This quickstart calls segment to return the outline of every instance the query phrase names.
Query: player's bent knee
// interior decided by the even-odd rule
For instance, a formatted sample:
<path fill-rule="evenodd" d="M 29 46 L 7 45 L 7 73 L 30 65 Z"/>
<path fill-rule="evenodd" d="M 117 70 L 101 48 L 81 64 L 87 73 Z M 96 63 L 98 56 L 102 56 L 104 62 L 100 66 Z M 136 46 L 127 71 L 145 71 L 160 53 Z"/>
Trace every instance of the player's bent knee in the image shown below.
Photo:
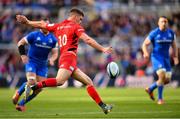
<path fill-rule="evenodd" d="M 30 85 L 35 85 L 36 84 L 36 80 L 33 78 L 29 78 L 27 84 Z"/>
<path fill-rule="evenodd" d="M 88 77 L 88 79 L 87 77 L 85 81 L 86 83 L 85 84 L 86 86 L 91 85 L 93 86 L 94 85 L 91 79 Z"/>
<path fill-rule="evenodd" d="M 172 76 L 172 72 L 166 72 L 165 76 L 166 75 L 165 81 L 164 79 L 164 84 L 168 84 L 170 81 Z"/>
<path fill-rule="evenodd" d="M 159 69 L 157 72 L 158 78 L 160 81 L 160 83 L 162 79 L 163 83 L 166 77 L 166 71 L 162 69 Z"/>
<path fill-rule="evenodd" d="M 64 84 L 65 82 L 66 81 L 57 80 L 57 85 L 60 86 Z"/>
<path fill-rule="evenodd" d="M 89 81 L 87 85 L 92 85 L 93 86 L 94 85 L 92 81 L 90 81 L 90 83 Z"/>

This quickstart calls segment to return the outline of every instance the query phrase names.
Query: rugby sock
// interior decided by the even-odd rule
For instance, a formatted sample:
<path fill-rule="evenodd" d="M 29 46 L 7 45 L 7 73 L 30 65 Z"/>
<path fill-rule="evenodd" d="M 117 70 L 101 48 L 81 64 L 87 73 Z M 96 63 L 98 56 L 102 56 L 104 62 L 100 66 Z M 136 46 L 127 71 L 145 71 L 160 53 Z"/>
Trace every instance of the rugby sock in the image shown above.
<path fill-rule="evenodd" d="M 163 90 L 164 86 L 163 85 L 159 85 L 161 86 L 158 86 L 158 99 L 162 99 Z"/>
<path fill-rule="evenodd" d="M 24 93 L 26 82 L 22 84 L 18 90 L 19 95 L 22 95 L 23 91 Z"/>
<path fill-rule="evenodd" d="M 88 93 L 91 97 L 99 106 L 103 106 L 104 104 L 101 99 L 99 95 L 94 87 L 95 86 L 89 85 L 87 87 L 87 91 Z"/>
<path fill-rule="evenodd" d="M 36 89 L 42 88 L 45 87 L 56 87 L 57 85 L 57 83 L 56 78 L 48 78 L 45 80 L 37 83 L 35 87 L 32 88 Z"/>
<path fill-rule="evenodd" d="M 23 99 L 17 104 L 23 106 L 24 106 L 24 105 L 38 95 L 34 93 L 28 97 L 27 100 Z"/>
<path fill-rule="evenodd" d="M 152 84 L 151 85 L 149 88 L 150 92 L 152 92 L 156 87 L 157 89 L 157 83 L 155 82 Z"/>

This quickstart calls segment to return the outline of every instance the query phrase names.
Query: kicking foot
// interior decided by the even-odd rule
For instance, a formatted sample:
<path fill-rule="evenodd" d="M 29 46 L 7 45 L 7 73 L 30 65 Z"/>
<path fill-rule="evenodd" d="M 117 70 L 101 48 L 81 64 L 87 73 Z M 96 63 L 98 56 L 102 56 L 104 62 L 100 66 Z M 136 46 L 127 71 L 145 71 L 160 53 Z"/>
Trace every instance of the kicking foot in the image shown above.
<path fill-rule="evenodd" d="M 159 99 L 157 103 L 157 104 L 161 105 L 164 104 L 164 100 L 160 99 Z"/>
<path fill-rule="evenodd" d="M 109 111 L 110 113 L 113 107 L 112 105 L 105 104 L 102 108 L 103 111 L 106 115 L 107 113 L 108 115 Z"/>
<path fill-rule="evenodd" d="M 149 88 L 146 88 L 145 90 L 148 94 L 150 97 L 150 99 L 154 101 L 155 100 L 153 92 L 150 91 Z"/>
<path fill-rule="evenodd" d="M 26 108 L 24 107 L 26 106 L 16 105 L 16 110 L 23 112 L 25 112 Z"/>
<path fill-rule="evenodd" d="M 12 101 L 14 105 L 16 105 L 20 97 L 19 92 L 18 94 L 18 90 L 17 89 L 14 95 L 13 94 Z"/>

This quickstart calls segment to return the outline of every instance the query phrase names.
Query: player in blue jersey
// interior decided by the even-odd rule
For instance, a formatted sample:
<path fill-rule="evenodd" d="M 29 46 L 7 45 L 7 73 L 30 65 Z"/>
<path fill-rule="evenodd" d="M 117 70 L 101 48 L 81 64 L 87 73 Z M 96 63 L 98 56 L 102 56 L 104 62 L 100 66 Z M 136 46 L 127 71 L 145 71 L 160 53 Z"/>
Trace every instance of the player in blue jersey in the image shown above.
<path fill-rule="evenodd" d="M 41 31 L 35 31 L 30 33 L 19 41 L 18 44 L 18 49 L 22 60 L 25 65 L 26 75 L 27 79 L 27 83 L 22 84 L 22 86 L 16 92 L 14 95 L 12 100 L 15 105 L 16 105 L 16 109 L 19 111 L 25 111 L 25 104 L 34 98 L 41 90 L 37 90 L 33 92 L 30 96 L 27 97 L 27 99 L 22 99 L 18 104 L 18 101 L 23 92 L 27 89 L 29 89 L 25 87 L 32 85 L 33 85 L 37 82 L 44 80 L 47 78 L 48 69 L 47 64 L 48 66 L 48 56 L 50 53 L 51 51 L 51 56 L 49 59 L 49 63 L 50 65 L 54 65 L 54 61 L 57 59 L 58 55 L 58 48 L 56 47 L 57 41 L 53 34 L 44 29 L 39 30 Z M 25 45 L 26 45 L 29 44 L 29 48 L 27 56 L 25 50 Z"/>
<path fill-rule="evenodd" d="M 156 73 L 159 79 L 147 88 L 145 89 L 146 91 L 149 95 L 152 100 L 155 100 L 153 93 L 154 89 L 156 89 L 158 86 L 158 104 L 162 104 L 164 103 L 162 93 L 163 95 L 163 86 L 166 84 L 168 84 L 171 78 L 172 73 L 171 72 L 170 57 L 169 50 L 170 46 L 172 46 L 173 56 L 174 63 L 175 65 L 179 63 L 178 56 L 178 52 L 175 41 L 175 33 L 169 28 L 168 27 L 168 19 L 164 16 L 160 16 L 158 22 L 158 28 L 156 28 L 153 30 L 152 30 L 143 43 L 142 48 L 144 54 L 144 58 L 148 58 L 150 57 L 150 53 L 148 51 L 148 47 L 151 43 L 153 47 L 153 49 L 151 55 L 151 60 L 153 68 Z"/>

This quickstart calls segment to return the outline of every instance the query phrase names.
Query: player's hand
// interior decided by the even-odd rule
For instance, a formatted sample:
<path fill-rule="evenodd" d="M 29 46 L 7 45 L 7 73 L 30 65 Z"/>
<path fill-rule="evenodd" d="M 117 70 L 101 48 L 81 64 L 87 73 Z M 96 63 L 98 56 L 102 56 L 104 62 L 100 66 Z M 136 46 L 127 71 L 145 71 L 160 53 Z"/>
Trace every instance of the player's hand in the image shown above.
<path fill-rule="evenodd" d="M 105 53 L 109 54 L 113 52 L 113 48 L 111 47 L 106 47 L 103 49 L 103 53 Z"/>
<path fill-rule="evenodd" d="M 150 55 L 149 57 L 149 53 L 143 53 L 143 57 L 146 59 L 149 59 Z"/>
<path fill-rule="evenodd" d="M 27 56 L 25 55 L 21 55 L 22 62 L 25 64 L 28 63 L 29 60 Z"/>
<path fill-rule="evenodd" d="M 21 15 L 16 15 L 16 18 L 18 22 L 24 24 L 28 24 L 29 20 L 25 17 L 27 16 Z"/>
<path fill-rule="evenodd" d="M 175 57 L 173 58 L 174 62 L 175 65 L 179 64 L 179 60 L 178 57 Z"/>
<path fill-rule="evenodd" d="M 50 59 L 49 58 L 49 63 L 52 67 L 53 66 L 55 65 L 54 60 Z"/>

